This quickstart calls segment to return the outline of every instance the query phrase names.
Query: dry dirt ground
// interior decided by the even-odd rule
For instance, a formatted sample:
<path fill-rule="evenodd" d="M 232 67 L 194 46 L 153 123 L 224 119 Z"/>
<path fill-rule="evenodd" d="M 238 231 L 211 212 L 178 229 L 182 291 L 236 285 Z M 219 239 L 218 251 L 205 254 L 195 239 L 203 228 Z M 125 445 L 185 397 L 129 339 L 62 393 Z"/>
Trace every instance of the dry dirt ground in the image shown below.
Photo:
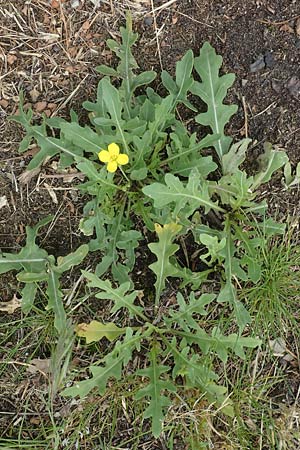
<path fill-rule="evenodd" d="M 26 181 L 22 175 L 35 150 L 34 144 L 25 154 L 18 154 L 18 146 L 22 138 L 22 129 L 7 118 L 18 110 L 19 92 L 23 90 L 27 106 L 32 106 L 37 121 L 42 113 L 52 117 L 57 115 L 68 118 L 70 109 L 77 111 L 82 122 L 87 119 L 81 107 L 82 100 L 94 97 L 98 78 L 95 67 L 100 64 L 114 64 L 114 57 L 104 44 L 108 37 L 118 38 L 120 25 L 124 23 L 126 8 L 132 11 L 134 27 L 141 35 L 135 54 L 141 69 L 154 69 L 159 72 L 163 68 L 173 73 L 176 61 L 190 48 L 197 54 L 203 42 L 208 40 L 224 58 L 223 71 L 236 73 L 236 81 L 227 101 L 238 104 L 238 111 L 227 131 L 237 140 L 247 135 L 257 142 L 249 155 L 249 168 L 253 165 L 263 146 L 263 142 L 270 141 L 286 150 L 293 164 L 300 160 L 300 0 L 175 0 L 171 1 L 147 0 L 0 0 L 0 196 L 2 200 L 0 212 L 0 251 L 19 251 L 24 242 L 25 226 L 34 224 L 41 218 L 50 214 L 55 215 L 51 225 L 42 230 L 41 239 L 46 250 L 56 255 L 65 254 L 78 246 L 82 241 L 78 228 L 83 202 L 76 188 L 77 179 L 70 174 L 57 174 L 55 161 L 48 161 L 32 179 Z M 262 194 L 268 197 L 275 212 L 282 217 L 288 214 L 299 217 L 299 194 L 296 189 L 290 195 L 281 191 L 280 184 L 273 184 Z M 15 285 L 4 277 L 1 284 L 1 301 L 10 300 Z M 0 437 L 8 424 L 2 416 L 0 424 Z M 17 407 L 8 402 L 5 407 L 14 412 Z M 16 356 L 22 362 L 26 357 L 25 353 Z M 3 313 L 0 321 L 4 322 L 8 319 Z M 0 385 L 2 391 L 5 396 L 5 387 Z"/>

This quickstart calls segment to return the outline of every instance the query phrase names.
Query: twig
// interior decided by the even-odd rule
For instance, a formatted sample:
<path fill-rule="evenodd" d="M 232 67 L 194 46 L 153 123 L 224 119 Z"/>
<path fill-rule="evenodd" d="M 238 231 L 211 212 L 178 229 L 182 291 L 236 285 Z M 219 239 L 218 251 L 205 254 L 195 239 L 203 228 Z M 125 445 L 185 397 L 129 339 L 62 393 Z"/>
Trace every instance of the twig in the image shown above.
<path fill-rule="evenodd" d="M 160 45 L 158 35 L 158 29 L 157 25 L 155 12 L 157 9 L 155 11 L 154 7 L 153 0 L 151 0 L 151 4 L 152 12 L 154 23 L 155 31 L 157 46 L 158 54 L 161 70 L 163 70 L 162 58 L 161 57 Z M 169 3 L 173 3 L 174 0 L 171 2 L 167 2 Z"/>
<path fill-rule="evenodd" d="M 246 103 L 245 98 L 246 97 L 242 96 L 242 101 L 244 113 L 244 123 L 245 137 L 248 138 L 248 120 L 247 107 Z"/>

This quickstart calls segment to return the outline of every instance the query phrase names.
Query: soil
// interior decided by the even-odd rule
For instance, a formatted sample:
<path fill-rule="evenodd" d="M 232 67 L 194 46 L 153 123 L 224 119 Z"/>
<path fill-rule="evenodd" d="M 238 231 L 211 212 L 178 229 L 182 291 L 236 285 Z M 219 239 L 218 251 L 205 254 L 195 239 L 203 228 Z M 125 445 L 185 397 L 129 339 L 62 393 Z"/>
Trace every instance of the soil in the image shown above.
<path fill-rule="evenodd" d="M 125 9 L 131 7 L 134 26 L 141 36 L 134 52 L 141 69 L 167 70 L 173 75 L 176 61 L 190 48 L 197 54 L 204 41 L 209 41 L 223 57 L 223 71 L 236 73 L 236 81 L 229 94 L 227 101 L 238 105 L 238 110 L 227 131 L 236 141 L 248 135 L 252 140 L 248 164 L 250 171 L 263 148 L 263 143 L 269 141 L 286 150 L 294 167 L 300 161 L 300 0 L 213 0 L 179 0 L 172 2 L 154 1 L 155 21 L 151 12 L 151 1 L 104 1 L 78 0 L 33 0 L 0 0 L 0 198 L 4 196 L 8 203 L 0 208 L 0 250 L 18 252 L 24 243 L 25 228 L 51 213 L 53 222 L 42 230 L 39 238 L 48 252 L 57 256 L 68 253 L 84 241 L 78 229 L 84 200 L 76 188 L 78 180 L 58 175 L 54 161 L 47 161 L 38 173 L 27 183 L 22 183 L 22 177 L 35 149 L 34 145 L 24 154 L 17 153 L 23 134 L 22 127 L 7 119 L 18 110 L 19 91 L 24 90 L 26 105 L 32 107 L 37 121 L 42 115 L 68 117 L 71 107 L 77 112 L 82 123 L 88 118 L 81 106 L 82 100 L 94 98 L 99 77 L 94 68 L 100 64 L 111 65 L 115 59 L 104 43 L 108 37 L 118 38 L 120 25 L 124 23 Z M 289 193 L 283 190 L 279 177 L 262 192 L 271 205 L 271 211 L 283 218 L 289 215 L 299 218 L 300 196 L 298 188 Z M 12 293 L 8 286 L 7 279 L 2 277 L 1 301 L 10 300 Z M 3 314 L 0 321 L 8 320 Z M 21 354 L 19 360 L 26 356 Z"/>

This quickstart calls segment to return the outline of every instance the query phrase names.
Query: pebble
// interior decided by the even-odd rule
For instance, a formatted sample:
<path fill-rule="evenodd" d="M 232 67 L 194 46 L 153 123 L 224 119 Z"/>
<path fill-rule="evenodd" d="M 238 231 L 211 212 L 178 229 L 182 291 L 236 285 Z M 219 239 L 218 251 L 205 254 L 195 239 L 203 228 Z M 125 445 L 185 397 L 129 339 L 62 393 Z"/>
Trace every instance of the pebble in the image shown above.
<path fill-rule="evenodd" d="M 257 72 L 265 68 L 266 64 L 265 65 L 265 60 L 264 55 L 259 55 L 255 62 L 253 62 L 250 66 L 250 72 L 253 73 Z"/>
<path fill-rule="evenodd" d="M 145 25 L 150 26 L 153 24 L 153 17 L 151 16 L 146 16 L 144 19 L 144 21 Z"/>
<path fill-rule="evenodd" d="M 71 7 L 74 9 L 78 8 L 79 5 L 80 7 L 80 1 L 78 0 L 72 0 L 71 3 Z"/>
<path fill-rule="evenodd" d="M 267 51 L 264 56 L 264 61 L 267 68 L 272 69 L 275 65 L 275 60 L 272 52 L 271 51 Z"/>

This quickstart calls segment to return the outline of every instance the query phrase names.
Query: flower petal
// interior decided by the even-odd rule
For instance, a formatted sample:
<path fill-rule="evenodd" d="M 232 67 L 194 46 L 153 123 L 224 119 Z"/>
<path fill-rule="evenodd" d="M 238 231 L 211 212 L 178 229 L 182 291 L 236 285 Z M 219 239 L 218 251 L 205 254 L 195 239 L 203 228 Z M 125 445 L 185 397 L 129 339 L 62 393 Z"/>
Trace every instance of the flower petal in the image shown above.
<path fill-rule="evenodd" d="M 119 155 L 120 151 L 120 149 L 118 145 L 114 143 L 112 143 L 108 145 L 108 151 L 111 157 L 112 158 L 117 157 Z"/>
<path fill-rule="evenodd" d="M 107 150 L 103 150 L 98 153 L 99 160 L 104 163 L 108 163 L 110 160 L 111 159 L 110 154 Z"/>
<path fill-rule="evenodd" d="M 116 171 L 118 166 L 116 161 L 110 161 L 107 165 L 107 171 L 111 173 L 117 172 Z"/>
<path fill-rule="evenodd" d="M 117 163 L 120 165 L 123 165 L 128 164 L 129 160 L 129 159 L 128 155 L 124 154 L 120 154 L 117 159 Z"/>

